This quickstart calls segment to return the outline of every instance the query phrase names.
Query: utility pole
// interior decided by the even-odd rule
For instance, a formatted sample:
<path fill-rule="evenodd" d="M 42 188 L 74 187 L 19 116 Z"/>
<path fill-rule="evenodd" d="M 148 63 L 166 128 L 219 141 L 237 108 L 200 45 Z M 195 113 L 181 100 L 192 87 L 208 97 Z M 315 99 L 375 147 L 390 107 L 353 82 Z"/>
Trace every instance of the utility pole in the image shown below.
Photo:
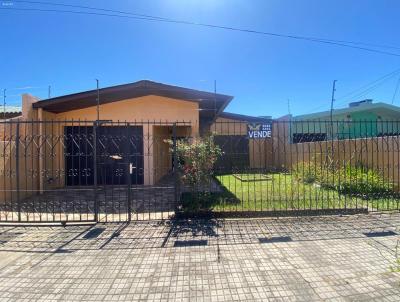
<path fill-rule="evenodd" d="M 97 89 L 97 97 L 96 102 L 97 100 L 97 121 L 98 123 L 100 119 L 99 116 L 100 112 L 99 111 L 100 102 L 99 89 L 99 81 L 100 80 L 96 79 Z"/>
<path fill-rule="evenodd" d="M 287 99 L 288 115 L 289 114 L 290 115 L 291 114 L 290 103 L 290 99 Z"/>
<path fill-rule="evenodd" d="M 216 104 L 217 100 L 217 82 L 218 81 L 214 80 L 214 118 L 216 118 L 217 112 L 217 108 Z"/>
<path fill-rule="evenodd" d="M 3 118 L 5 121 L 6 117 L 6 89 L 3 89 Z"/>
<path fill-rule="evenodd" d="M 51 96 L 51 87 L 49 84 L 48 89 L 48 97 L 50 100 Z"/>
<path fill-rule="evenodd" d="M 337 80 L 334 80 L 333 83 L 332 91 L 331 102 L 330 114 L 331 134 L 331 140 L 333 137 L 333 106 L 336 88 L 336 84 Z"/>

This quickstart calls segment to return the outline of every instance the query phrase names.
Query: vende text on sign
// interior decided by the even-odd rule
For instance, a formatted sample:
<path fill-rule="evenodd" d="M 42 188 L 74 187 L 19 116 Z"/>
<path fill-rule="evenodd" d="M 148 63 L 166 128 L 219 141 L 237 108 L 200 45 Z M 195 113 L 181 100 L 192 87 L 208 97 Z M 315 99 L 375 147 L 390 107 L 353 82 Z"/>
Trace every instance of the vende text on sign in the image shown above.
<path fill-rule="evenodd" d="M 248 138 L 254 139 L 258 139 L 271 138 L 272 134 L 272 124 L 270 123 L 253 123 L 247 125 L 247 134 Z"/>

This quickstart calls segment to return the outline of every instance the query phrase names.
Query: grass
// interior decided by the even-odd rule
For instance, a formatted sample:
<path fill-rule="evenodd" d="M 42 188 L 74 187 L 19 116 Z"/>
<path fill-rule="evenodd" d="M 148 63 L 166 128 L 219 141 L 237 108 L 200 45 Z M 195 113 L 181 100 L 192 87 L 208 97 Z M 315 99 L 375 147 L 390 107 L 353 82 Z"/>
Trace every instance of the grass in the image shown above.
<path fill-rule="evenodd" d="M 399 209 L 400 203 L 400 199 L 388 198 L 371 198 L 367 200 L 363 198 L 340 194 L 336 191 L 332 189 L 327 189 L 315 184 L 307 184 L 297 180 L 294 176 L 284 173 L 277 173 L 265 175 L 266 174 L 246 174 L 238 176 L 231 174 L 220 175 L 216 176 L 216 180 L 220 183 L 223 188 L 223 192 L 208 194 L 202 197 L 203 201 L 203 208 L 211 209 L 214 211 L 262 211 L 313 210 L 356 209 L 385 210 Z M 193 198 L 189 196 L 184 197 L 184 208 L 194 210 L 193 202 Z M 257 181 L 248 181 L 252 178 Z"/>

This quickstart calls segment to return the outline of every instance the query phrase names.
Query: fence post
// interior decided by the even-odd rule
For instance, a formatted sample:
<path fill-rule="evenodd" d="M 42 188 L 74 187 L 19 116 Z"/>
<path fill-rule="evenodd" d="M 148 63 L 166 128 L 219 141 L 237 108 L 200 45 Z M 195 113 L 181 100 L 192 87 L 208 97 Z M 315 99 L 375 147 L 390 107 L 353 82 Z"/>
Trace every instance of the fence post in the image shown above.
<path fill-rule="evenodd" d="M 20 138 L 20 124 L 18 121 L 16 124 L 16 135 L 15 140 L 16 144 L 15 149 L 16 157 L 15 161 L 16 173 L 16 184 L 17 198 L 18 218 L 19 223 L 21 220 L 21 210 L 20 191 L 20 183 L 19 158 Z"/>
<path fill-rule="evenodd" d="M 128 179 L 127 180 L 127 202 L 128 220 L 130 223 L 131 219 L 131 194 L 132 176 L 132 172 L 130 158 L 131 157 L 130 150 L 130 132 L 129 134 L 130 127 L 130 123 L 126 123 L 126 129 L 125 133 L 127 142 L 124 148 L 125 156 L 124 154 L 125 160 L 125 168 L 127 172 L 126 174 Z"/>
<path fill-rule="evenodd" d="M 98 121 L 95 121 L 93 125 L 93 176 L 94 196 L 94 218 L 95 222 L 98 222 L 98 216 L 99 208 L 98 204 L 97 187 L 97 131 Z"/>
<path fill-rule="evenodd" d="M 176 123 L 174 123 L 173 126 L 173 134 L 172 132 L 173 140 L 173 165 L 174 183 L 174 197 L 175 205 L 178 201 L 179 196 L 179 179 L 177 166 L 178 166 L 177 152 L 176 127 Z"/>

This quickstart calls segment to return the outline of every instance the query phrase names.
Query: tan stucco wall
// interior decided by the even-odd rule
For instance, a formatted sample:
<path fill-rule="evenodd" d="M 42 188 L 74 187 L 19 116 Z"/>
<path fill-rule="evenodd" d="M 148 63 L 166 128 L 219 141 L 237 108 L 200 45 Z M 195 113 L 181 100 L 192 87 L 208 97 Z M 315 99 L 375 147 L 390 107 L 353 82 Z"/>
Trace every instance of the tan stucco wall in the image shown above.
<path fill-rule="evenodd" d="M 198 103 L 151 95 L 137 98 L 124 100 L 116 102 L 100 105 L 100 120 L 126 121 L 131 122 L 135 121 L 140 122 L 154 121 L 155 122 L 177 122 L 179 121 L 192 122 L 192 128 L 195 133 L 197 133 L 199 116 Z M 74 119 L 75 120 L 91 120 L 93 121 L 97 119 L 96 106 L 62 113 L 56 115 L 55 118 L 59 119 L 68 120 Z"/>
<path fill-rule="evenodd" d="M 19 166 L 20 200 L 35 193 L 39 190 L 39 173 L 38 138 L 33 134 L 37 134 L 39 129 L 38 126 L 31 123 L 22 123 L 18 124 L 12 122 L 23 121 L 37 120 L 37 115 L 32 109 L 32 104 L 38 101 L 38 99 L 29 95 L 25 94 L 22 97 L 22 104 L 23 112 L 22 116 L 7 120 L 6 123 L 0 123 L 0 203 L 5 203 L 8 205 L 16 205 L 17 201 L 17 195 L 16 191 L 17 177 L 16 161 L 17 155 L 16 151 L 17 127 L 19 127 L 20 142 L 19 147 Z"/>
<path fill-rule="evenodd" d="M 249 139 L 249 156 L 250 168 L 272 168 L 273 162 L 274 162 L 272 149 L 273 151 L 272 139 Z M 232 119 L 224 118 L 219 117 L 210 127 L 210 131 L 217 135 L 247 135 L 247 122 Z"/>
<path fill-rule="evenodd" d="M 289 144 L 279 146 L 280 154 L 279 160 L 276 164 L 289 170 L 299 164 L 301 167 L 305 163 L 323 164 L 328 161 L 333 166 L 340 168 L 346 165 L 354 166 L 362 164 L 364 166 L 379 172 L 386 182 L 392 182 L 395 188 L 400 189 L 400 159 L 399 155 L 400 151 L 400 139 L 397 135 L 390 137 L 379 137 L 359 139 L 335 140 L 303 143 Z"/>
<path fill-rule="evenodd" d="M 245 122 L 231 119 L 218 117 L 215 122 L 211 125 L 211 132 L 215 133 L 217 135 L 246 135 L 247 133 L 247 123 Z"/>

